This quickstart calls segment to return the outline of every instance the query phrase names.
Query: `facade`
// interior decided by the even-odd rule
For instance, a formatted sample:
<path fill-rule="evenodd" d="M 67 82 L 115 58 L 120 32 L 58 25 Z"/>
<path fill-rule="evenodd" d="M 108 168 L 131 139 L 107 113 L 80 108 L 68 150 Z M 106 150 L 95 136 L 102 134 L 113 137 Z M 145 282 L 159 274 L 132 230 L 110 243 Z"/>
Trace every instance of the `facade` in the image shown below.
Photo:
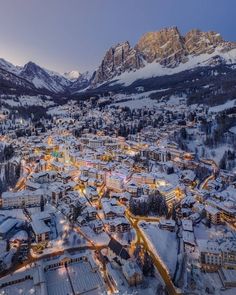
<path fill-rule="evenodd" d="M 216 225 L 221 223 L 221 212 L 217 209 L 213 207 L 209 206 L 206 206 L 205 208 L 206 212 L 206 216 L 209 221 L 213 224 L 217 224 Z"/>
<path fill-rule="evenodd" d="M 122 270 L 125 277 L 127 281 L 130 286 L 136 286 L 141 283 L 143 279 L 143 275 L 141 270 L 137 264 L 136 262 L 129 260 L 127 261 L 126 261 L 122 267 Z"/>
<path fill-rule="evenodd" d="M 215 271 L 222 267 L 233 269 L 236 269 L 236 244 L 234 240 L 229 239 L 225 239 L 225 240 L 214 241 L 202 240 L 199 245 L 200 255 L 200 261 L 203 269 L 207 271 Z"/>
<path fill-rule="evenodd" d="M 124 218 L 120 217 L 122 218 L 117 218 L 108 222 L 107 225 L 109 232 L 123 233 L 129 231 L 131 228 L 130 223 L 123 217 Z"/>
<path fill-rule="evenodd" d="M 38 213 L 33 215 L 31 225 L 35 239 L 35 240 L 37 243 L 49 241 L 51 231 L 49 226 L 48 225 L 51 221 L 51 215 L 46 212 L 40 212 Z"/>
<path fill-rule="evenodd" d="M 6 209 L 7 208 L 18 208 L 36 206 L 40 206 L 41 198 L 45 196 L 44 195 L 43 191 L 40 189 L 35 191 L 25 190 L 17 192 L 4 192 L 2 195 L 2 208 Z"/>

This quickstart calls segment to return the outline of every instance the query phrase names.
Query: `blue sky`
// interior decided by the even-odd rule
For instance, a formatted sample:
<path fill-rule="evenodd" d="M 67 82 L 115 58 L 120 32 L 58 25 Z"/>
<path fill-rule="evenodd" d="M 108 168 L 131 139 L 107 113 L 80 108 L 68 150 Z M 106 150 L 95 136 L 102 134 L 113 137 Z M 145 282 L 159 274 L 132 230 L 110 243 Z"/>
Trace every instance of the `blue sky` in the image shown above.
<path fill-rule="evenodd" d="M 0 0 L 0 56 L 16 64 L 22 65 L 30 60 L 50 69 L 62 72 L 76 69 L 82 71 L 94 69 L 98 66 L 107 49 L 116 43 L 128 40 L 133 46 L 145 32 L 158 30 L 164 27 L 178 26 L 183 35 L 194 27 L 205 31 L 212 30 L 219 32 L 227 40 L 236 41 L 236 0 L 230 0 Z"/>

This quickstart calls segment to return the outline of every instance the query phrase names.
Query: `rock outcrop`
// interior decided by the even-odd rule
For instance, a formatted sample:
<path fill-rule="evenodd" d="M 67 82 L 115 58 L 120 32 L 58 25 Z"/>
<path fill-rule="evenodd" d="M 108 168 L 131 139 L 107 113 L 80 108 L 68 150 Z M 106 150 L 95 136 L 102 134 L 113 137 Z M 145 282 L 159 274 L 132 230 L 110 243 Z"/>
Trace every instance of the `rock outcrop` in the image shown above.
<path fill-rule="evenodd" d="M 190 56 L 204 54 L 211 54 L 218 48 L 221 53 L 236 48 L 236 43 L 224 41 L 220 34 L 213 32 L 203 32 L 199 30 L 192 30 L 183 37 L 176 26 L 171 28 L 166 28 L 160 31 L 147 33 L 142 36 L 135 47 L 133 49 L 127 41 L 110 48 L 106 53 L 104 59 L 96 72 L 91 82 L 95 86 L 110 80 L 124 72 L 133 71 L 145 66 L 145 64 L 155 62 L 160 63 L 163 67 L 172 68 L 177 67 L 180 63 L 184 63 L 189 60 Z M 213 63 L 222 62 L 221 58 L 213 59 Z"/>
<path fill-rule="evenodd" d="M 104 58 L 101 64 L 95 74 L 95 76 L 93 80 L 93 84 L 96 84 L 101 83 L 109 79 L 126 71 L 134 70 L 140 68 L 141 64 L 142 66 L 142 61 L 139 55 L 135 49 L 131 47 L 128 41 L 125 42 L 110 48 L 106 53 Z"/>

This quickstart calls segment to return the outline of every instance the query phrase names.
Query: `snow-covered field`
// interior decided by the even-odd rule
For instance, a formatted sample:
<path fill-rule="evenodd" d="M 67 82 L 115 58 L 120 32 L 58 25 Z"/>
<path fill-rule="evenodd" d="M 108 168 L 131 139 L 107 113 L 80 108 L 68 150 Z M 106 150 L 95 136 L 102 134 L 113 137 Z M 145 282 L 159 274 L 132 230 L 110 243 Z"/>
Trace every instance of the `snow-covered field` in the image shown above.
<path fill-rule="evenodd" d="M 227 109 L 229 109 L 233 107 L 236 107 L 236 99 L 232 100 L 230 100 L 223 104 L 212 107 L 209 108 L 209 112 L 216 113 L 223 111 Z"/>
<path fill-rule="evenodd" d="M 129 107 L 130 109 L 134 109 L 145 108 L 145 107 L 149 109 L 153 108 L 155 106 L 157 107 L 161 105 L 155 100 L 153 100 L 149 98 L 144 98 L 142 99 L 135 99 L 124 102 L 120 102 L 113 104 L 113 105 L 121 107 Z"/>
<path fill-rule="evenodd" d="M 69 115 L 68 108 L 65 106 L 55 106 L 57 107 L 53 107 L 48 110 L 47 113 L 53 116 L 58 116 L 56 115 L 63 116 L 67 116 Z"/>
<path fill-rule="evenodd" d="M 225 151 L 232 150 L 232 146 L 228 144 L 224 144 L 220 145 L 219 146 L 214 148 L 210 148 L 204 144 L 204 138 L 202 137 L 195 140 L 192 140 L 187 143 L 187 148 L 188 146 L 189 151 L 193 152 L 197 152 L 200 158 L 208 158 L 213 160 L 218 164 L 219 164 L 225 152 Z"/>
<path fill-rule="evenodd" d="M 23 107 L 30 106 L 42 106 L 46 108 L 46 107 L 53 106 L 54 104 L 54 102 L 50 100 L 50 97 L 45 98 L 47 99 L 42 99 L 42 97 L 40 96 L 32 96 L 22 95 L 22 96 L 10 98 L 11 99 L 7 99 L 3 97 L 2 98 L 4 99 L 4 103 L 11 107 L 16 107 L 25 106 Z"/>
<path fill-rule="evenodd" d="M 150 91 L 136 94 L 124 95 L 125 94 L 115 96 L 115 103 L 111 104 L 111 106 L 128 107 L 131 109 L 146 108 L 151 109 L 155 107 L 158 108 L 164 107 L 168 105 L 173 106 L 177 106 L 181 104 L 182 102 L 186 100 L 186 97 L 178 97 L 173 95 L 168 99 L 170 100 L 164 101 L 158 102 L 158 101 L 149 97 L 153 93 L 165 91 L 167 89 L 159 89 L 161 90 Z M 126 101 L 120 101 L 122 100 L 128 100 Z"/>
<path fill-rule="evenodd" d="M 167 267 L 171 275 L 173 276 L 175 271 L 177 259 L 178 247 L 176 236 L 176 233 L 165 230 L 160 229 L 158 225 L 160 223 L 151 223 L 143 222 L 139 224 L 140 228 L 147 238 L 150 244 L 150 245 L 165 264 Z"/>

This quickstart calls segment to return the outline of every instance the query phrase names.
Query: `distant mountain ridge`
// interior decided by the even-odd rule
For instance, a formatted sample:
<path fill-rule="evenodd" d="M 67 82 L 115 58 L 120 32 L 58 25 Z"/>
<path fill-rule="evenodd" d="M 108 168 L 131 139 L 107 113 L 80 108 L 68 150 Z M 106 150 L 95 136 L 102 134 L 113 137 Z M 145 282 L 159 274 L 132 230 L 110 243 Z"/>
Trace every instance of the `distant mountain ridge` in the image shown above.
<path fill-rule="evenodd" d="M 82 73 L 75 71 L 68 72 L 63 75 L 43 68 L 33 62 L 29 62 L 23 67 L 15 66 L 5 60 L 0 58 L 0 84 L 6 93 L 8 89 L 21 89 L 18 91 L 26 90 L 56 94 L 71 94 L 78 93 L 83 90 L 94 89 L 104 84 L 109 85 L 117 84 L 126 86 L 138 81 L 166 75 L 171 75 L 200 67 L 212 67 L 221 65 L 236 64 L 236 42 L 231 42 L 225 41 L 217 32 L 203 32 L 199 30 L 192 30 L 184 36 L 181 35 L 177 27 L 172 27 L 163 29 L 157 32 L 149 32 L 143 35 L 135 46 L 131 47 L 130 43 L 126 41 L 113 46 L 107 51 L 98 68 L 92 73 L 88 72 Z"/>

